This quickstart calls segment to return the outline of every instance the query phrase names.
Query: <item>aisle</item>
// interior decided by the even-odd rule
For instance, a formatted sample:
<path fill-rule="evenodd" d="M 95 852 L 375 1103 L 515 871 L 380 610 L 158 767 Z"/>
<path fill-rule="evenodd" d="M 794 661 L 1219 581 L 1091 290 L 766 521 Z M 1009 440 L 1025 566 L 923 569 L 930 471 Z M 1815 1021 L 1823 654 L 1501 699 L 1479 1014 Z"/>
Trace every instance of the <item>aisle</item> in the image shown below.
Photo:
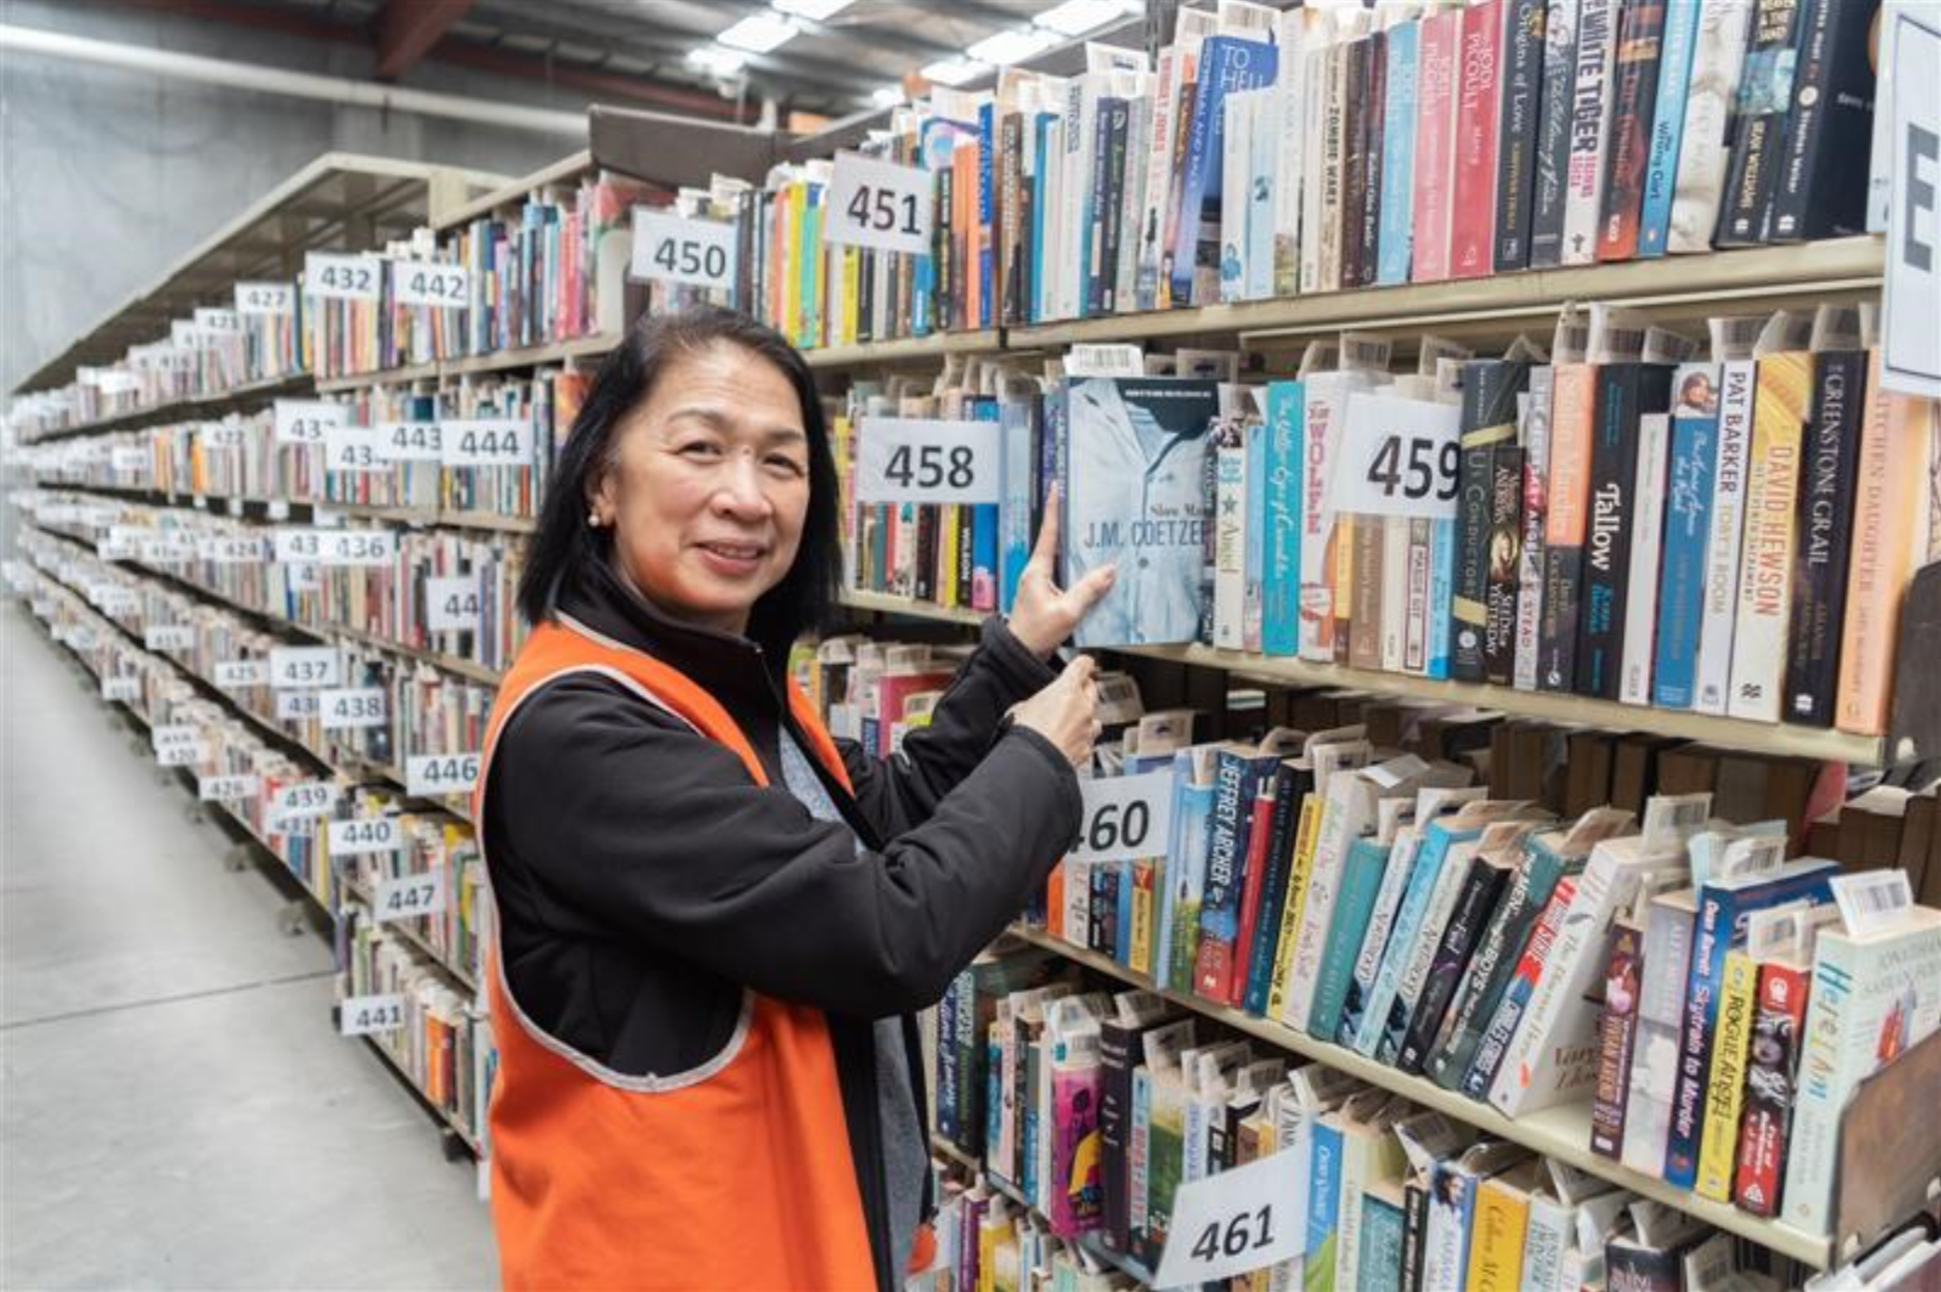
<path fill-rule="evenodd" d="M 159 783 L 152 765 L 132 751 L 132 728 L 100 703 L 17 601 L 8 597 L 0 621 L 0 1140 L 3 1261 L 0 1287 L 469 1288 L 493 1285 L 496 1271 L 486 1208 L 475 1199 L 473 1165 L 446 1163 L 432 1122 L 361 1043 L 339 1039 L 328 1028 L 332 958 L 323 940 L 279 931 L 280 892 L 255 867 L 233 874 L 221 865 L 229 841 L 215 823 L 191 824 L 183 788 Z"/>

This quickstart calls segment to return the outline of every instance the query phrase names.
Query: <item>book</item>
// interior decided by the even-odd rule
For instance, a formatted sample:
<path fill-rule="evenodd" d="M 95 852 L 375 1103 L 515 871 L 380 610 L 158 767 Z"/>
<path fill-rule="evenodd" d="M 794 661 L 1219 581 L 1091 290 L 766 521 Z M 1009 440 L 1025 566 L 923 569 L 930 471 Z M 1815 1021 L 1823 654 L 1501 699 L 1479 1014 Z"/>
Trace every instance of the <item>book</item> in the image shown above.
<path fill-rule="evenodd" d="M 1186 123 L 1186 164 L 1178 190 L 1179 222 L 1171 244 L 1170 288 L 1172 305 L 1181 306 L 1206 303 L 1217 298 L 1221 217 L 1223 208 L 1222 167 L 1227 95 L 1272 84 L 1277 70 L 1277 51 L 1273 44 L 1219 34 L 1206 39 L 1198 53 L 1198 76 L 1190 122 Z"/>
<path fill-rule="evenodd" d="M 1493 271 L 1503 273 L 1523 269 L 1530 264 L 1531 220 L 1546 51 L 1546 0 L 1505 0 L 1503 36 L 1499 69 L 1500 105 Z"/>
<path fill-rule="evenodd" d="M 1131 1145 L 1134 1070 L 1143 1055 L 1143 1038 L 1147 1032 L 1169 1021 L 1163 999 L 1150 992 L 1128 991 L 1114 997 L 1114 1012 L 1099 1023 L 1100 1086 L 1098 1120 L 1101 1156 L 1101 1240 L 1109 1250 L 1124 1253 L 1131 1249 L 1131 1201 L 1128 1187 L 1132 1178 Z"/>
<path fill-rule="evenodd" d="M 1620 1158 L 1628 1168 L 1655 1177 L 1663 1174 L 1670 1131 L 1671 1109 L 1676 1090 L 1683 997 L 1688 977 L 1696 904 L 1696 890 L 1685 889 L 1654 895 L 1646 908 L 1640 984 L 1632 1063 L 1627 1079 L 1627 1097 Z"/>
<path fill-rule="evenodd" d="M 1537 684 L 1542 690 L 1569 691 L 1574 688 L 1577 671 L 1583 559 L 1590 491 L 1596 376 L 1594 367 L 1586 364 L 1558 364 L 1553 373 L 1554 390 L 1544 551 L 1544 573 Z"/>
<path fill-rule="evenodd" d="M 1607 170 L 1606 155 L 1611 135 L 1615 94 L 1612 84 L 1620 16 L 1618 0 L 1581 0 L 1577 20 L 1571 120 L 1560 263 L 1566 266 L 1594 263 Z"/>
<path fill-rule="evenodd" d="M 1486 545 L 1485 580 L 1486 586 L 1483 653 L 1485 680 L 1496 685 L 1508 685 L 1513 681 L 1522 572 L 1520 546 L 1523 535 L 1522 503 L 1526 485 L 1526 451 L 1514 443 L 1496 444 L 1490 462 L 1490 509 Z M 1528 396 L 1519 396 L 1519 402 L 1525 402 Z"/>
<path fill-rule="evenodd" d="M 1696 672 L 1713 504 L 1718 431 L 1717 366 L 1709 364 L 1684 364 L 1674 374 L 1670 456 L 1658 598 L 1656 643 L 1651 673 L 1651 702 L 1658 707 L 1689 709 L 1695 704 Z"/>
<path fill-rule="evenodd" d="M 1791 616 L 1786 657 L 1782 711 L 1787 721 L 1823 727 L 1832 726 L 1854 517 L 1855 485 L 1864 410 L 1867 356 L 1863 351 L 1841 350 L 1814 353 L 1811 417 L 1805 433 L 1794 525 L 1795 539 Z"/>
<path fill-rule="evenodd" d="M 1582 619 L 1576 662 L 1575 691 L 1585 695 L 1615 700 L 1620 692 L 1622 647 L 1627 603 L 1627 583 L 1623 567 L 1637 510 L 1636 483 L 1640 417 L 1669 410 L 1671 367 L 1649 363 L 1602 364 L 1597 370 L 1589 481 L 1589 512 L 1583 564 Z"/>
<path fill-rule="evenodd" d="M 1651 704 L 1652 669 L 1660 620 L 1658 601 L 1663 546 L 1670 439 L 1670 414 L 1657 411 L 1640 415 L 1631 548 L 1626 574 L 1625 614 L 1618 696 L 1621 702 L 1640 705 Z"/>
<path fill-rule="evenodd" d="M 1407 1073 L 1422 1073 L 1443 1020 L 1476 947 L 1508 883 L 1514 867 L 1514 857 L 1480 852 L 1471 859 L 1436 947 L 1397 1054 L 1396 1067 Z"/>
<path fill-rule="evenodd" d="M 1811 356 L 1805 352 L 1791 350 L 1758 359 L 1752 442 L 1748 452 L 1744 534 L 1739 583 L 1738 617 L 1735 624 L 1728 712 L 1733 717 L 1772 722 L 1779 719 L 1786 628 L 1790 621 L 1796 502 L 1800 481 L 1800 453 L 1811 388 Z"/>
<path fill-rule="evenodd" d="M 1600 1155 L 1614 1160 L 1621 1157 L 1625 1118 L 1638 1017 L 1644 932 L 1637 924 L 1621 921 L 1614 928 L 1604 986 L 1604 1004 L 1599 1024 L 1598 1061 L 1591 1120 L 1591 1149 Z"/>
<path fill-rule="evenodd" d="M 1477 1189 L 1470 1251 L 1464 1287 L 1469 1292 L 1513 1292 L 1521 1287 L 1523 1256 L 1533 1191 L 1537 1190 L 1544 1166 L 1540 1160 L 1531 1157 L 1502 1172 L 1482 1181 Z"/>
<path fill-rule="evenodd" d="M 1684 118 L 1679 143 L 1676 176 L 1666 246 L 1674 254 L 1709 251 L 1719 218 L 1730 155 L 1728 135 L 1736 103 L 1754 6 L 1739 0 L 1702 0 L 1685 91 Z"/>
<path fill-rule="evenodd" d="M 1340 1139 L 1339 1160 L 1340 1187 L 1335 1227 L 1333 1285 L 1344 1290 L 1366 1286 L 1361 1264 L 1369 1212 L 1368 1197 L 1371 1190 L 1392 1189 L 1399 1192 L 1406 1165 L 1405 1151 L 1391 1128 L 1406 1113 L 1408 1105 L 1383 1090 L 1364 1090 L 1350 1096 L 1336 1113 L 1325 1118 L 1338 1130 Z"/>
<path fill-rule="evenodd" d="M 1393 845 L 1380 843 L 1373 835 L 1352 840 L 1344 863 L 1340 886 L 1320 964 L 1320 982 L 1315 990 L 1306 1029 L 1319 1039 L 1333 1041 L 1341 1025 L 1355 973 L 1357 955 L 1367 934 L 1377 898 L 1382 892 Z"/>
<path fill-rule="evenodd" d="M 1877 0 L 1854 4 L 1817 1 L 1802 14 L 1785 135 L 1763 235 L 1770 241 L 1784 243 L 1866 232 L 1866 194 L 1876 79 L 1870 47 L 1879 10 Z"/>
<path fill-rule="evenodd" d="M 1487 1141 L 1470 1146 L 1454 1159 L 1436 1162 L 1431 1172 L 1421 1280 L 1422 1288 L 1464 1292 L 1471 1267 L 1472 1251 L 1477 1240 L 1475 1221 L 1481 1184 L 1527 1158 L 1528 1150 L 1501 1141 Z"/>
<path fill-rule="evenodd" d="M 1690 110 L 1688 96 L 1702 0 L 1668 0 L 1663 23 L 1658 74 L 1638 229 L 1636 255 L 1649 258 L 1665 255 L 1667 250 L 1685 120 Z"/>
<path fill-rule="evenodd" d="M 1456 69 L 1454 162 L 1455 179 L 1451 226 L 1449 277 L 1456 279 L 1480 277 L 1493 272 L 1500 106 L 1499 83 L 1503 46 L 1504 7 L 1518 0 L 1481 0 L 1463 7 L 1460 51 Z"/>
<path fill-rule="evenodd" d="M 1701 713 L 1726 714 L 1729 706 L 1734 635 L 1738 616 L 1740 574 L 1749 461 L 1758 370 L 1752 361 L 1728 360 L 1720 366 L 1718 447 L 1715 459 L 1712 524 L 1707 546 L 1694 708 Z"/>
<path fill-rule="evenodd" d="M 1759 973 L 1757 962 L 1748 950 L 1736 948 L 1728 952 L 1718 991 L 1718 1005 L 1714 1039 L 1705 1088 L 1704 1121 L 1693 1189 L 1698 1195 L 1722 1202 L 1731 1202 L 1737 1156 L 1741 1102 L 1745 1088 Z"/>
<path fill-rule="evenodd" d="M 1532 149 L 1533 169 L 1528 266 L 1532 268 L 1551 268 L 1562 264 L 1565 204 L 1572 138 L 1579 0 L 1549 0 L 1545 12 L 1537 135 Z"/>
<path fill-rule="evenodd" d="M 1463 14 L 1457 9 L 1440 9 L 1425 15 L 1420 24 L 1411 257 L 1411 282 L 1444 281 L 1451 276 L 1452 224 L 1456 200 L 1456 106 L 1463 33 Z"/>
<path fill-rule="evenodd" d="M 1537 689 L 1542 634 L 1545 553 L 1555 368 L 1547 364 L 1532 367 L 1523 418 L 1524 475 L 1521 500 L 1522 532 L 1518 550 L 1514 653 L 1512 684 L 1519 690 Z"/>
<path fill-rule="evenodd" d="M 1613 67 L 1611 138 L 1606 160 L 1607 171 L 1600 209 L 1597 260 L 1604 261 L 1632 259 L 1637 253 L 1639 225 L 1655 112 L 1666 10 L 1665 0 L 1634 0 L 1624 6 Z"/>
<path fill-rule="evenodd" d="M 1488 630 L 1492 527 L 1496 489 L 1495 455 L 1501 448 L 1515 449 L 1517 397 L 1527 388 L 1529 365 L 1519 359 L 1471 361 L 1463 365 L 1460 451 L 1451 676 L 1458 681 L 1483 681 L 1487 673 L 1486 634 Z"/>
<path fill-rule="evenodd" d="M 1302 484 L 1304 471 L 1303 394 L 1300 382 L 1270 382 L 1267 388 L 1267 429 L 1265 435 L 1265 545 L 1263 577 L 1262 651 L 1267 654 L 1289 656 L 1298 653 Z"/>
<path fill-rule="evenodd" d="M 1378 250 L 1376 258 L 1376 283 L 1395 286 L 1410 281 L 1413 228 L 1420 39 L 1424 23 L 1409 20 L 1390 28 L 1386 34 L 1385 102 L 1382 115 Z"/>
<path fill-rule="evenodd" d="M 1282 1020 L 1292 1027 L 1312 1029 L 1313 1005 L 1323 970 L 1323 956 L 1352 843 L 1375 829 L 1379 800 L 1412 793 L 1416 782 L 1429 768 L 1419 759 L 1408 755 L 1371 768 L 1359 766 L 1373 749 L 1363 745 L 1354 747 L 1355 765 L 1346 766 L 1325 777 L 1317 773 L 1316 787 L 1323 800 L 1316 824 L 1313 855 L 1308 869 L 1299 924 L 1294 930 L 1295 944 Z"/>
<path fill-rule="evenodd" d="M 1204 998 L 1226 1004 L 1235 997 L 1235 968 L 1240 932 L 1241 908 L 1251 834 L 1262 782 L 1272 778 L 1282 757 L 1290 753 L 1298 733 L 1277 729 L 1255 746 L 1234 744 L 1220 747 L 1216 756 L 1212 813 L 1209 821 L 1205 886 L 1200 911 L 1200 935 L 1193 971 L 1193 991 Z"/>
<path fill-rule="evenodd" d="M 1811 0 L 1757 0 L 1728 135 L 1729 158 L 1714 245 L 1722 247 L 1756 245 L 1766 239 L 1766 223 L 1781 164 L 1786 117 L 1791 105 L 1800 13 Z"/>

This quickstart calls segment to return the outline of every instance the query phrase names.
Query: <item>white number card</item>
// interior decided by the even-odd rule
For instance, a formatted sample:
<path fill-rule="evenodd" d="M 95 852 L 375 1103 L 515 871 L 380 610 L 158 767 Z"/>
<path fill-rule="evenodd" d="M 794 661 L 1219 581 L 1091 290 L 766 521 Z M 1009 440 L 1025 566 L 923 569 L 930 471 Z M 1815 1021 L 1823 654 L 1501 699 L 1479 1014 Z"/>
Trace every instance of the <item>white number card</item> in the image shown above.
<path fill-rule="evenodd" d="M 192 649 L 194 645 L 194 630 L 187 625 L 151 625 L 144 630 L 144 646 L 146 650 L 166 652 Z"/>
<path fill-rule="evenodd" d="M 341 676 L 338 653 L 333 647 L 279 647 L 272 649 L 270 656 L 270 682 L 276 688 L 318 688 L 336 686 Z"/>
<path fill-rule="evenodd" d="M 1001 486 L 1001 444 L 999 424 L 993 422 L 892 418 L 863 418 L 858 430 L 857 500 L 864 503 L 952 503 L 993 504 L 999 501 Z"/>
<path fill-rule="evenodd" d="M 374 917 L 377 922 L 412 918 L 441 913 L 445 908 L 446 895 L 443 869 L 413 875 L 383 879 L 378 882 L 373 898 Z"/>
<path fill-rule="evenodd" d="M 117 445 L 112 448 L 110 456 L 112 468 L 118 472 L 132 472 L 142 470 L 150 460 L 148 451 L 137 445 Z"/>
<path fill-rule="evenodd" d="M 319 692 L 306 690 L 302 691 L 278 691 L 275 696 L 275 716 L 280 721 L 300 721 L 314 719 L 320 711 Z"/>
<path fill-rule="evenodd" d="M 114 702 L 132 703 L 140 700 L 141 688 L 140 678 L 133 676 L 103 676 L 101 680 L 101 695 L 104 700 Z"/>
<path fill-rule="evenodd" d="M 388 694 L 382 687 L 358 687 L 325 690 L 320 697 L 319 719 L 325 729 L 358 729 L 384 726 L 388 718 Z"/>
<path fill-rule="evenodd" d="M 277 443 L 325 444 L 328 428 L 349 425 L 350 411 L 347 405 L 327 401 L 278 399 L 274 403 L 274 433 Z"/>
<path fill-rule="evenodd" d="M 332 855 L 353 855 L 379 853 L 393 851 L 399 846 L 400 839 L 396 817 L 379 816 L 329 822 L 327 830 L 327 844 Z"/>
<path fill-rule="evenodd" d="M 399 421 L 380 423 L 376 428 L 378 439 L 378 457 L 386 462 L 422 461 L 439 463 L 443 457 L 441 426 L 434 421 Z"/>
<path fill-rule="evenodd" d="M 405 1014 L 402 996 L 394 994 L 347 997 L 339 1006 L 340 1035 L 347 1037 L 367 1036 L 398 1030 L 405 1025 Z"/>
<path fill-rule="evenodd" d="M 426 581 L 427 627 L 434 632 L 457 631 L 476 631 L 480 626 L 482 611 L 478 581 L 475 576 L 432 577 Z"/>
<path fill-rule="evenodd" d="M 1932 306 L 1941 289 L 1941 113 L 1928 80 L 1941 57 L 1941 27 L 1929 5 L 1888 6 L 1886 21 L 1896 28 L 1886 46 L 1891 52 L 1892 66 L 1881 70 L 1881 84 L 1904 87 L 1891 95 L 1891 196 L 1888 221 L 1881 364 L 1884 388 L 1924 398 L 1941 398 L 1941 329 Z M 1914 88 L 1927 84 L 1927 93 Z"/>
<path fill-rule="evenodd" d="M 1171 770 L 1129 776 L 1086 778 L 1080 781 L 1083 809 L 1081 835 L 1070 856 L 1081 861 L 1118 861 L 1163 854 L 1169 846 L 1173 795 Z"/>
<path fill-rule="evenodd" d="M 192 767 L 204 761 L 207 756 L 207 748 L 200 740 L 189 744 L 167 746 L 156 750 L 155 755 L 157 764 L 162 767 Z"/>
<path fill-rule="evenodd" d="M 260 537 L 254 535 L 227 534 L 202 538 L 197 544 L 197 554 L 199 559 L 216 564 L 237 564 L 252 563 L 262 560 L 264 556 L 264 548 Z"/>
<path fill-rule="evenodd" d="M 325 465 L 328 470 L 339 472 L 372 472 L 386 469 L 389 464 L 381 455 L 381 435 L 377 429 L 344 425 L 327 428 L 325 438 Z"/>
<path fill-rule="evenodd" d="M 931 251 L 934 179 L 927 170 L 866 157 L 852 152 L 837 151 L 825 214 L 824 237 L 827 243 L 925 255 Z"/>
<path fill-rule="evenodd" d="M 1237 1168 L 1180 1185 L 1167 1240 L 1154 1280 L 1154 1287 L 1181 1287 L 1222 1280 L 1289 1259 L 1305 1251 L 1307 1222 L 1305 1156 L 1298 1163 L 1294 1151 L 1285 1150 Z"/>
<path fill-rule="evenodd" d="M 261 785 L 259 776 L 251 774 L 229 774 L 201 777 L 198 783 L 198 796 L 201 801 L 233 802 L 251 799 L 260 793 Z"/>
<path fill-rule="evenodd" d="M 241 319 L 237 311 L 212 308 L 196 308 L 193 314 L 195 325 L 206 333 L 213 335 L 231 335 L 240 333 L 242 329 Z"/>
<path fill-rule="evenodd" d="M 510 418 L 445 420 L 440 426 L 443 442 L 443 463 L 449 466 L 520 466 L 529 464 L 531 424 L 526 420 Z"/>
<path fill-rule="evenodd" d="M 293 312 L 295 305 L 295 287 L 290 282 L 236 282 L 234 290 L 234 306 L 237 314 L 284 314 Z"/>
<path fill-rule="evenodd" d="M 735 283 L 737 230 L 734 224 L 684 217 L 670 211 L 639 206 L 633 207 L 634 231 L 632 277 L 641 280 L 654 280 L 711 288 L 732 289 Z"/>
<path fill-rule="evenodd" d="M 277 563 L 289 565 L 372 566 L 388 564 L 396 557 L 396 535 L 390 531 L 370 529 L 321 530 L 315 529 L 280 529 L 275 532 L 275 558 Z"/>
<path fill-rule="evenodd" d="M 190 724 L 163 724 L 151 728 L 151 747 L 157 750 L 197 743 L 200 738 L 200 729 Z"/>
<path fill-rule="evenodd" d="M 219 688 L 228 689 L 267 685 L 271 679 L 270 663 L 266 660 L 258 659 L 219 660 L 214 666 L 212 682 Z"/>
<path fill-rule="evenodd" d="M 382 285 L 381 271 L 383 262 L 376 255 L 338 254 L 311 251 L 306 253 L 304 285 L 307 293 L 316 297 L 356 300 L 376 300 L 380 298 Z"/>
<path fill-rule="evenodd" d="M 1339 513 L 1386 515 L 1428 519 L 1452 519 L 1456 516 L 1460 459 L 1460 410 L 1457 406 L 1356 392 L 1349 399 L 1342 442 L 1335 460 L 1332 506 Z"/>
<path fill-rule="evenodd" d="M 278 824 L 293 820 L 311 820 L 329 815 L 337 801 L 337 786 L 327 781 L 312 781 L 288 785 L 279 789 L 271 807 L 272 824 Z"/>
<path fill-rule="evenodd" d="M 391 264 L 393 301 L 398 305 L 446 308 L 463 308 L 469 304 L 470 296 L 469 272 L 463 266 L 407 261 L 396 261 Z"/>
<path fill-rule="evenodd" d="M 470 794 L 479 775 L 480 753 L 415 755 L 407 758 L 405 766 L 407 794 L 420 797 L 433 797 L 455 794 Z"/>

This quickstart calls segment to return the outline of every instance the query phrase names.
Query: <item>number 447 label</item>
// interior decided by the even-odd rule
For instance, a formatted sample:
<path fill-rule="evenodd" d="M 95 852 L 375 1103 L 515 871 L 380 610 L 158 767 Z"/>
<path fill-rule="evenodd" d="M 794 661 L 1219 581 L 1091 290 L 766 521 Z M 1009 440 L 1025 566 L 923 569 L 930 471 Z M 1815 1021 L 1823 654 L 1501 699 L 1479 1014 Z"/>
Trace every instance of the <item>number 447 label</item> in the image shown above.
<path fill-rule="evenodd" d="M 1222 1280 L 1290 1259 L 1306 1250 L 1307 1206 L 1306 1154 L 1287 1149 L 1243 1166 L 1179 1186 L 1168 1236 L 1153 1286 L 1171 1288 Z"/>
<path fill-rule="evenodd" d="M 341 1036 L 352 1037 L 394 1031 L 404 1026 L 404 1006 L 401 994 L 348 997 L 339 1006 Z"/>
<path fill-rule="evenodd" d="M 1338 513 L 1402 516 L 1425 519 L 1454 519 L 1457 513 L 1460 455 L 1460 409 L 1452 405 L 1358 393 L 1349 399 L 1344 436 L 1334 468 L 1334 510 Z"/>
<path fill-rule="evenodd" d="M 373 903 L 373 915 L 377 922 L 412 918 L 441 913 L 445 906 L 445 871 L 433 870 L 415 874 L 381 880 L 376 887 Z"/>

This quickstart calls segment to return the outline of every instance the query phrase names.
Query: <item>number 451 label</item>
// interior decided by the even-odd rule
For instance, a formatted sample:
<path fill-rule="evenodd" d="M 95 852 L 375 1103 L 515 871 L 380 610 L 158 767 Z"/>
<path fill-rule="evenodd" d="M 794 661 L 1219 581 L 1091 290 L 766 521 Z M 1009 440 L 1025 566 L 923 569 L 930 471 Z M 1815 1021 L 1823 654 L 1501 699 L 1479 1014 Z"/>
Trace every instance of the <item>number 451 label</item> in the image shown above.
<path fill-rule="evenodd" d="M 825 242 L 882 250 L 927 255 L 932 251 L 933 179 L 929 171 L 874 159 L 839 150 L 835 158 L 824 232 Z"/>
<path fill-rule="evenodd" d="M 1378 395 L 1356 394 L 1350 398 L 1342 443 L 1334 469 L 1334 509 L 1337 513 L 1387 515 L 1427 519 L 1456 518 L 1460 459 L 1460 409 L 1454 406 Z"/>
<path fill-rule="evenodd" d="M 1168 1236 L 1153 1286 L 1174 1288 L 1221 1280 L 1291 1259 L 1305 1250 L 1307 1211 L 1306 1154 L 1287 1149 L 1249 1164 L 1179 1186 Z"/>
<path fill-rule="evenodd" d="M 890 418 L 864 418 L 858 429 L 857 499 L 864 503 L 948 503 L 995 504 L 1000 500 L 1000 426 L 993 422 Z"/>

